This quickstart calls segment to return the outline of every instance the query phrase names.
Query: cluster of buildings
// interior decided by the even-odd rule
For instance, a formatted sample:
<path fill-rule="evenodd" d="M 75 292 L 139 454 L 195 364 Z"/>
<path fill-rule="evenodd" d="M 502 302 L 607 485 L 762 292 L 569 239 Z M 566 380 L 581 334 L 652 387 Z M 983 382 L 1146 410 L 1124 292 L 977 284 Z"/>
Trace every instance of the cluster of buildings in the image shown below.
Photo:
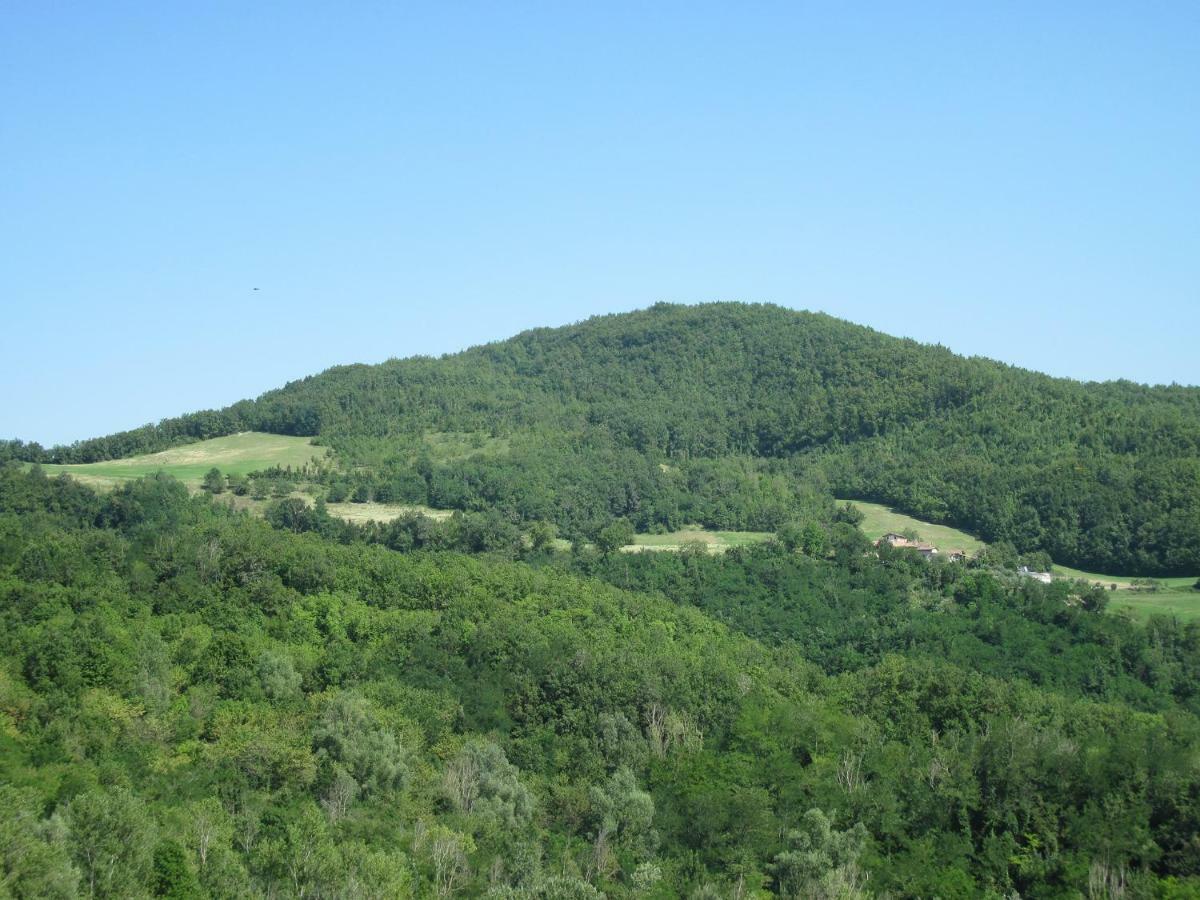
<path fill-rule="evenodd" d="M 884 543 L 894 548 L 915 550 L 925 558 L 930 559 L 940 554 L 938 548 L 932 544 L 908 538 L 898 533 L 888 533 L 873 543 L 877 547 Z M 1026 566 L 1021 566 L 1018 571 L 1021 576 L 1031 578 L 1045 584 L 1051 583 L 1053 575 L 1049 572 L 1035 571 Z M 966 560 L 967 556 L 963 550 L 955 550 L 946 555 L 948 559 L 955 562 L 961 562 Z"/>
<path fill-rule="evenodd" d="M 897 533 L 888 533 L 874 543 L 876 547 L 883 543 L 898 549 L 914 549 L 927 559 L 939 555 L 939 549 L 932 544 L 911 539 Z M 947 558 L 958 563 L 966 560 L 966 553 L 960 550 L 950 551 Z"/>

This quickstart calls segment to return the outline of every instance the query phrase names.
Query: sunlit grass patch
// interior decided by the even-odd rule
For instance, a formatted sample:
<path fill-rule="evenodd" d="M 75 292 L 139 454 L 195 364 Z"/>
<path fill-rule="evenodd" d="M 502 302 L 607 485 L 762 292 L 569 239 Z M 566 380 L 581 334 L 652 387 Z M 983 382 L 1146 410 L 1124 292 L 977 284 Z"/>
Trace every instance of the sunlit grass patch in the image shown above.
<path fill-rule="evenodd" d="M 276 466 L 300 469 L 310 462 L 324 459 L 328 452 L 326 448 L 314 446 L 311 438 L 253 432 L 242 433 L 188 444 L 156 453 L 86 464 L 44 465 L 43 469 L 49 475 L 66 473 L 93 487 L 110 488 L 125 481 L 160 472 L 169 474 L 193 487 L 198 486 L 206 472 L 215 467 L 225 474 L 244 475 Z"/>

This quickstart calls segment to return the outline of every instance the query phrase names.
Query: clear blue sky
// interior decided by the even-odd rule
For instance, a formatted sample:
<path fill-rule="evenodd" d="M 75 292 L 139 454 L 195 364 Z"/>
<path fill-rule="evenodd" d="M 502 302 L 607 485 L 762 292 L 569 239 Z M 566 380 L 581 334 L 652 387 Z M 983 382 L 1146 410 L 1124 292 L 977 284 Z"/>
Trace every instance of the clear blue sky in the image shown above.
<path fill-rule="evenodd" d="M 75 3 L 11 2 L 0 11 L 0 434 L 51 443 L 100 434 L 198 408 L 220 406 L 338 363 L 450 351 L 533 327 L 668 301 L 749 300 L 820 310 L 890 332 L 1060 375 L 1198 384 L 1200 370 L 1200 3 L 661 3 Z"/>

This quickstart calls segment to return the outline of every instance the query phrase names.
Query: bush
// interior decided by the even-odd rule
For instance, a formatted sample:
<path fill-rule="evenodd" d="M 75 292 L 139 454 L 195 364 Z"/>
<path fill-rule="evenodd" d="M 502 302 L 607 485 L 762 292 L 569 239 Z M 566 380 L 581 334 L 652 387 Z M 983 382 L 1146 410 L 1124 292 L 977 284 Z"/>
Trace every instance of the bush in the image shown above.
<path fill-rule="evenodd" d="M 607 555 L 632 542 L 634 535 L 634 529 L 627 519 L 617 519 L 604 527 L 596 534 L 595 543 L 600 552 Z"/>
<path fill-rule="evenodd" d="M 225 478 L 217 467 L 212 467 L 204 476 L 202 482 L 202 488 L 207 491 L 215 495 L 222 493 L 225 489 Z"/>

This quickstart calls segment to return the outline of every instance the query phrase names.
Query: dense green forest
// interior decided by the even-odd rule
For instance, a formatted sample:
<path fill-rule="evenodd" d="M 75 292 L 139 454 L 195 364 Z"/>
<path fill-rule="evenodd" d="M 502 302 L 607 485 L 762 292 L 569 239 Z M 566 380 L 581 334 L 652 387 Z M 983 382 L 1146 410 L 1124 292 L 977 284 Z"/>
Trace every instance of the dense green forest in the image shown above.
<path fill-rule="evenodd" d="M 0 897 L 421 897 L 566 898 L 1200 897 L 1200 626 L 1159 619 L 1144 627 L 1102 613 L 1106 594 L 1077 583 L 1038 584 L 986 566 L 922 562 L 912 551 L 870 552 L 849 511 L 829 508 L 777 541 L 724 554 L 624 554 L 588 544 L 556 551 L 544 525 L 517 526 L 495 511 L 354 527 L 292 497 L 276 500 L 262 519 L 234 511 L 161 475 L 99 495 L 73 481 L 6 465 L 0 477 Z"/>
<path fill-rule="evenodd" d="M 335 449 L 343 469 L 325 475 L 332 500 L 350 497 L 416 502 L 465 510 L 496 510 L 513 521 L 553 520 L 566 538 L 592 534 L 615 516 L 628 518 L 640 530 L 673 529 L 688 521 L 723 529 L 772 530 L 799 516 L 815 514 L 831 494 L 884 501 L 918 517 L 968 528 L 986 540 L 1049 553 L 1056 561 L 1098 571 L 1186 575 L 1200 570 L 1200 389 L 1057 379 L 888 336 L 829 317 L 768 306 L 714 304 L 691 307 L 661 305 L 636 313 L 600 317 L 572 327 L 536 330 L 456 355 L 335 368 L 247 402 L 53 450 L 14 441 L 2 446 L 0 455 L 40 462 L 85 462 L 124 456 L 245 429 L 315 436 Z"/>
<path fill-rule="evenodd" d="M 335 368 L 256 399 L 65 447 L 0 443 L 0 897 L 572 898 L 1200 898 L 1200 626 L 1157 617 L 1142 625 L 1105 612 L 1109 594 L 1079 581 L 1043 584 L 1015 573 L 1016 561 L 1152 574 L 1200 572 L 1200 388 L 1073 383 L 897 339 L 828 317 L 761 305 L 666 306 L 523 335 L 456 355 Z M 335 452 L 329 462 L 228 477 L 213 469 L 196 495 L 162 474 L 101 494 L 27 464 L 120 458 L 248 429 L 314 437 Z M 866 540 L 856 511 L 834 495 L 882 500 L 923 518 L 970 528 L 993 545 L 971 562 L 932 561 Z M 632 532 L 673 531 L 687 524 L 775 533 L 777 539 L 725 552 L 620 553 Z M 444 521 L 411 512 L 387 522 L 351 523 L 329 515 L 327 502 L 413 503 L 456 512 Z M 263 513 L 238 512 L 215 497 L 227 490 Z"/>

